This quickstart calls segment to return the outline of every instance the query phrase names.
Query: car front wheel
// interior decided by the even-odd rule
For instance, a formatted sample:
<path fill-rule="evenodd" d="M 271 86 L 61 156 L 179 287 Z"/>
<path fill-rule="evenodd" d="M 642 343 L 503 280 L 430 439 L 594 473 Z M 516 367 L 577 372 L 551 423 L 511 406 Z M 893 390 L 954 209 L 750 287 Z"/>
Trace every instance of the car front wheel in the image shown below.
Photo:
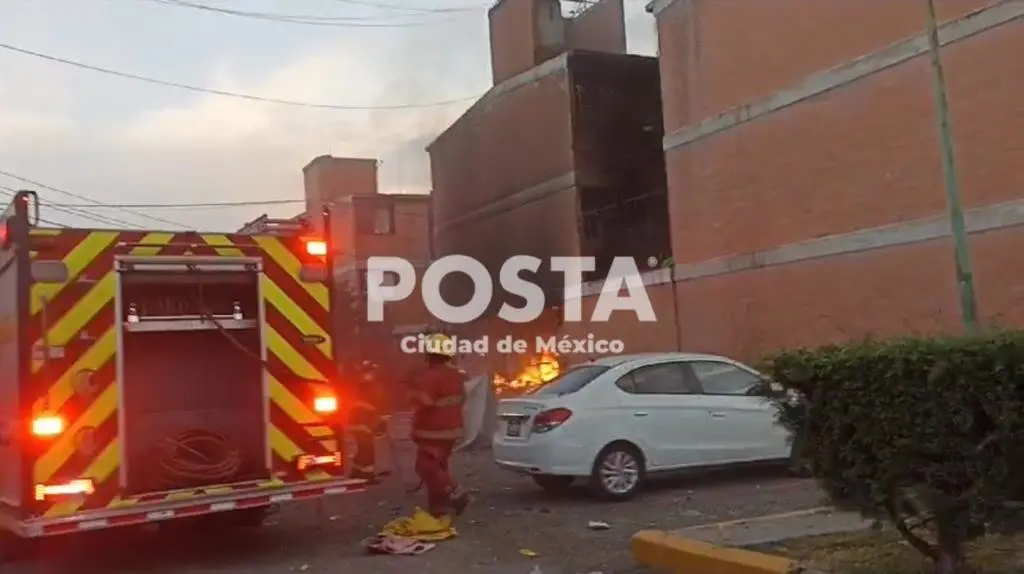
<path fill-rule="evenodd" d="M 625 443 L 614 443 L 604 449 L 595 460 L 590 481 L 590 488 L 593 493 L 600 498 L 611 501 L 622 501 L 632 498 L 641 487 L 645 478 L 645 465 L 642 454 L 632 445 Z"/>

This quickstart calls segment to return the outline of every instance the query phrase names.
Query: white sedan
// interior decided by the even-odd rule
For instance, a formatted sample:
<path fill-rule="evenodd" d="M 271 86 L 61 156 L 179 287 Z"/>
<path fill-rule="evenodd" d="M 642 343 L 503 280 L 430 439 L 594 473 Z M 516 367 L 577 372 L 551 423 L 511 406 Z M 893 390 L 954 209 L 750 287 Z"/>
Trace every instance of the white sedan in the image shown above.
<path fill-rule="evenodd" d="M 565 490 L 578 478 L 587 478 L 592 492 L 608 500 L 626 500 L 636 493 L 649 473 L 742 463 L 782 460 L 790 457 L 789 433 L 776 422 L 776 409 L 765 396 L 774 392 L 757 371 L 738 362 L 714 355 L 670 353 L 608 357 L 573 367 L 549 383 L 522 397 L 503 399 L 498 404 L 499 423 L 493 441 L 493 453 L 498 466 L 532 477 L 541 488 L 553 491 Z"/>

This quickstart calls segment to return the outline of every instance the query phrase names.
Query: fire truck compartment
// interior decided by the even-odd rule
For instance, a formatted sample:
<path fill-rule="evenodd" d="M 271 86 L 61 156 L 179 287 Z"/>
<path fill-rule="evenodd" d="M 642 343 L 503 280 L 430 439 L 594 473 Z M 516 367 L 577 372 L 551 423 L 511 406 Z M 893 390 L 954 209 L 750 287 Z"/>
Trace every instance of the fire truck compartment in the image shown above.
<path fill-rule="evenodd" d="M 264 347 L 258 265 L 245 263 L 235 264 L 158 263 L 119 266 L 120 360 L 122 426 L 124 446 L 124 487 L 129 495 L 268 478 L 267 406 L 263 376 Z"/>

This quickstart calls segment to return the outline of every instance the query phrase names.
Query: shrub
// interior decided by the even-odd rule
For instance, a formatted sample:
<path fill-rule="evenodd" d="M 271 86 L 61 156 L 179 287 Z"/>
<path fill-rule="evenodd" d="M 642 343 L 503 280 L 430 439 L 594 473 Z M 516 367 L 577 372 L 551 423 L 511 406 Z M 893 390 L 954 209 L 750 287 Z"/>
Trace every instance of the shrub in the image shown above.
<path fill-rule="evenodd" d="M 968 572 L 963 550 L 965 540 L 989 529 L 1009 524 L 1008 518 L 1016 515 L 1017 501 L 1024 500 L 1024 358 L 1024 332 L 1000 332 L 971 337 L 910 338 L 888 341 L 865 341 L 847 345 L 783 352 L 768 358 L 763 371 L 801 399 L 779 402 L 780 420 L 795 433 L 811 471 L 837 505 L 890 521 L 912 546 L 935 561 L 937 573 Z"/>

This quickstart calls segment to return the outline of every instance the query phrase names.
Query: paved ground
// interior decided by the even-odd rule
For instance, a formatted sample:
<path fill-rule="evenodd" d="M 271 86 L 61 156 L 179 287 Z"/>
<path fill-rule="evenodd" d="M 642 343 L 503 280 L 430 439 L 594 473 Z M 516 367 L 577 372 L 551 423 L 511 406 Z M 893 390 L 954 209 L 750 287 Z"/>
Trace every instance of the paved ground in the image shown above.
<path fill-rule="evenodd" d="M 406 496 L 398 478 L 367 493 L 338 497 L 326 503 L 323 520 L 318 521 L 313 505 L 287 506 L 262 529 L 245 531 L 189 532 L 168 536 L 146 531 L 113 531 L 76 539 L 48 541 L 36 562 L 0 565 L 3 574 L 118 574 L 134 572 L 177 574 L 235 573 L 242 574 L 274 574 L 288 572 L 370 574 L 395 574 L 411 570 L 421 574 L 436 574 L 469 571 L 481 574 L 529 574 L 536 564 L 544 574 L 581 573 L 625 574 L 635 572 L 626 549 L 626 540 L 637 530 L 650 527 L 668 529 L 820 506 L 823 499 L 812 483 L 783 476 L 779 471 L 743 471 L 741 477 L 719 474 L 658 481 L 641 497 L 622 504 L 601 504 L 581 491 L 559 499 L 544 495 L 530 481 L 495 469 L 487 452 L 460 453 L 457 468 L 464 484 L 478 491 L 476 503 L 460 521 L 460 538 L 442 543 L 430 553 L 418 557 L 364 556 L 358 543 L 382 524 L 422 503 L 422 494 Z M 610 530 L 590 531 L 586 524 L 593 519 L 610 523 Z M 519 549 L 529 549 L 539 554 L 535 559 L 522 556 Z"/>

